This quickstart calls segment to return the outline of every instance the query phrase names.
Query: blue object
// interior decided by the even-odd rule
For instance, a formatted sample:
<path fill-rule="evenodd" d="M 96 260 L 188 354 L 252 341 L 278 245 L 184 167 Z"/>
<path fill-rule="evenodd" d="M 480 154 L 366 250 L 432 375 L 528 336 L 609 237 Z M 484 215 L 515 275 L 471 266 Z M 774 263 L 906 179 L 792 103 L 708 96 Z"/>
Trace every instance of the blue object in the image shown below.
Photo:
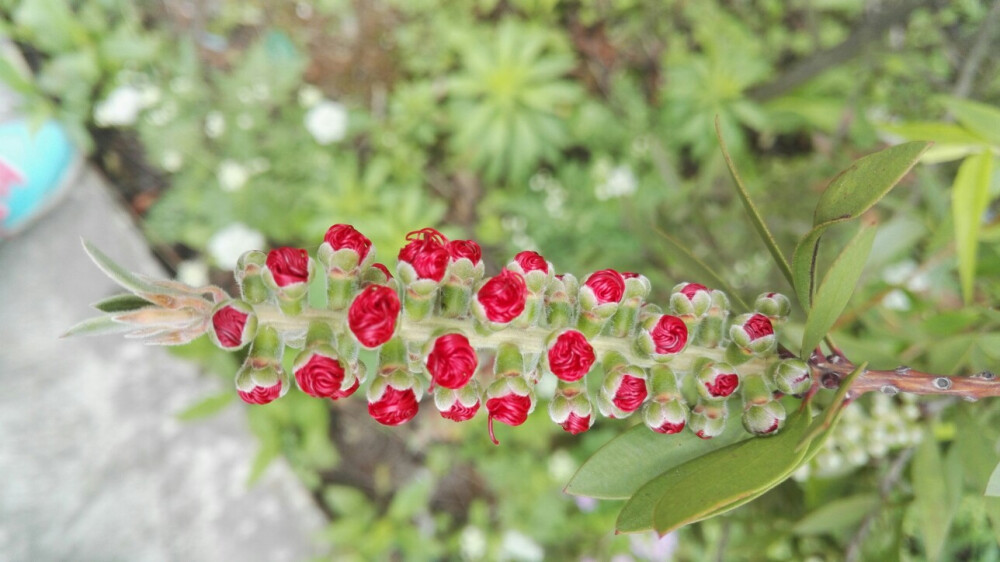
<path fill-rule="evenodd" d="M 74 178 L 80 156 L 63 129 L 53 121 L 47 121 L 39 127 L 33 127 L 24 119 L 16 119 L 0 124 L 0 236 L 9 236 L 21 229 L 54 205 Z"/>

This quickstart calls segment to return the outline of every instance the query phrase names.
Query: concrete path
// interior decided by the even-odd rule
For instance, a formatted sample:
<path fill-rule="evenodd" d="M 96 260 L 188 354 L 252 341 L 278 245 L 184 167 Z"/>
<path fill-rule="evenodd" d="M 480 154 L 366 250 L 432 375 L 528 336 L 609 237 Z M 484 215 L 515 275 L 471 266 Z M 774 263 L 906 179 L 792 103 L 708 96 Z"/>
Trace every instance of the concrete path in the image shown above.
<path fill-rule="evenodd" d="M 63 340 L 56 337 L 69 326 L 95 313 L 88 305 L 116 291 L 113 283 L 92 265 L 80 245 L 81 236 L 87 238 L 124 266 L 145 273 L 163 276 L 129 217 L 118 207 L 100 177 L 88 169 L 59 206 L 16 239 L 0 243 L 0 559 L 7 561 L 90 560 L 268 561 L 303 560 L 323 551 L 314 538 L 324 519 L 286 465 L 278 461 L 252 490 L 244 484 L 257 444 L 247 427 L 243 407 L 230 407 L 222 414 L 204 421 L 183 424 L 174 418 L 177 411 L 222 388 L 224 384 L 160 350 L 114 336 Z"/>

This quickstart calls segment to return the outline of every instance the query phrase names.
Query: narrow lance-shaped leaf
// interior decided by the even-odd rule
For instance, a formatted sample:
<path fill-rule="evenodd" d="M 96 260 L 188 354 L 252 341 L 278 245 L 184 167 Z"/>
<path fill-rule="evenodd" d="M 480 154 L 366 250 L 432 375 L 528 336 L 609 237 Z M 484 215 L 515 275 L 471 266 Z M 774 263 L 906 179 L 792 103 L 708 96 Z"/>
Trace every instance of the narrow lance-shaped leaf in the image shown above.
<path fill-rule="evenodd" d="M 740 416 L 732 415 L 727 422 L 727 427 L 719 436 L 710 440 L 704 440 L 687 431 L 674 435 L 664 435 L 651 431 L 643 424 L 639 424 L 605 444 L 582 465 L 564 489 L 566 493 L 603 499 L 628 499 L 644 483 L 667 470 L 719 448 L 750 437 L 741 428 Z"/>
<path fill-rule="evenodd" d="M 833 500 L 810 513 L 793 526 L 792 530 L 794 534 L 803 536 L 812 535 L 821 535 L 849 529 L 860 523 L 863 518 L 870 512 L 879 507 L 882 502 L 877 494 L 860 494 L 849 497 Z"/>
<path fill-rule="evenodd" d="M 87 319 L 75 325 L 62 334 L 61 337 L 86 336 L 95 336 L 102 335 L 117 334 L 130 331 L 133 327 L 125 324 L 114 321 L 111 316 L 100 316 Z"/>
<path fill-rule="evenodd" d="M 953 215 L 959 271 L 963 296 L 966 304 L 970 304 L 973 294 L 973 284 L 975 276 L 979 238 L 981 227 L 981 218 L 989 203 L 989 189 L 992 176 L 994 156 L 990 151 L 986 150 L 976 155 L 971 156 L 962 163 L 952 187 Z"/>
<path fill-rule="evenodd" d="M 235 395 L 232 391 L 227 391 L 222 393 L 209 396 L 202 399 L 181 411 L 177 414 L 177 418 L 182 421 L 190 421 L 207 417 L 214 415 L 220 412 L 228 405 L 233 402 Z"/>
<path fill-rule="evenodd" d="M 732 445 L 680 465 L 641 488 L 626 505 L 619 516 L 617 527 L 619 531 L 628 531 L 634 515 L 638 515 L 643 504 L 653 503 L 651 526 L 662 535 L 680 527 L 729 510 L 758 496 L 784 480 L 797 466 L 806 453 L 805 449 L 796 451 L 794 446 L 810 427 L 811 416 L 807 406 L 789 416 L 785 428 L 775 437 L 753 439 Z"/>
<path fill-rule="evenodd" d="M 859 217 L 873 206 L 887 194 L 917 162 L 930 143 L 922 141 L 914 141 L 891 147 L 864 157 L 858 160 L 832 180 L 821 196 L 814 213 L 814 226 Z"/>
<path fill-rule="evenodd" d="M 154 304 L 134 294 L 119 294 L 102 300 L 92 305 L 93 307 L 102 312 L 111 313 L 127 312 L 136 310 Z"/>
<path fill-rule="evenodd" d="M 954 493 L 954 482 L 961 482 L 962 475 L 961 466 L 957 466 L 953 472 L 948 466 L 955 463 L 946 463 L 935 439 L 927 438 L 917 449 L 913 459 L 912 470 L 912 477 L 914 492 L 914 501 L 912 507 L 915 511 L 927 560 L 940 560 L 942 552 L 960 495 Z"/>
<path fill-rule="evenodd" d="M 793 279 L 793 287 L 797 297 L 803 309 L 808 311 L 811 307 L 814 288 L 816 264 L 820 240 L 824 232 L 832 223 L 828 223 L 814 228 L 801 239 L 794 250 L 792 263 Z"/>
<path fill-rule="evenodd" d="M 885 196 L 912 167 L 931 143 L 921 141 L 902 144 L 861 158 L 831 181 L 822 195 L 814 213 L 814 228 L 799 241 L 794 251 L 791 266 L 791 281 L 798 300 L 805 310 L 810 310 L 815 289 L 816 262 L 821 238 L 827 228 L 835 224 L 857 218 Z"/>
<path fill-rule="evenodd" d="M 985 491 L 985 495 L 991 497 L 1000 497 L 1000 464 L 997 464 L 993 470 L 987 483 Z"/>
<path fill-rule="evenodd" d="M 969 100 L 952 97 L 946 97 L 941 99 L 960 123 L 971 131 L 984 137 L 995 145 L 1000 145 L 1000 108 Z"/>
<path fill-rule="evenodd" d="M 794 283 L 791 270 L 786 258 L 781 251 L 749 194 L 739 175 L 728 151 L 721 131 L 719 117 L 717 116 L 715 122 L 716 133 L 724 159 L 735 183 L 737 191 L 751 222 L 773 258 L 779 269 L 789 283 L 794 289 Z"/>
<path fill-rule="evenodd" d="M 143 279 L 139 276 L 130 272 L 116 263 L 89 241 L 84 240 L 83 245 L 85 250 L 97 266 L 109 277 L 124 288 L 137 293 L 156 293 L 179 294 L 176 292 L 163 287 L 158 287 Z"/>
<path fill-rule="evenodd" d="M 850 300 L 871 249 L 877 229 L 875 224 L 862 224 L 861 229 L 845 247 L 830 267 L 817 291 L 806 321 L 800 353 L 802 357 L 808 357 L 814 349 L 830 330 Z"/>
<path fill-rule="evenodd" d="M 654 527 L 654 510 L 672 510 L 671 503 L 678 490 L 684 489 L 677 479 L 677 474 L 685 474 L 692 478 L 701 475 L 707 479 L 698 490 L 712 489 L 711 472 L 702 472 L 711 467 L 715 470 L 724 470 L 733 459 L 728 456 L 739 447 L 751 448 L 751 458 L 766 457 L 773 463 L 761 470 L 772 475 L 771 479 L 761 478 L 763 473 L 756 474 L 755 479 L 744 487 L 733 483 L 738 492 L 727 499 L 717 495 L 707 495 L 702 498 L 716 502 L 708 507 L 693 502 L 700 510 L 697 515 L 676 524 L 679 526 L 718 515 L 739 507 L 759 497 L 791 476 L 793 472 L 816 455 L 841 418 L 849 388 L 867 367 L 866 363 L 857 367 L 847 376 L 822 417 L 811 421 L 811 408 L 808 402 L 790 416 L 785 428 L 776 436 L 765 439 L 756 439 L 734 444 L 679 466 L 650 481 L 634 494 L 620 512 L 616 526 L 617 532 L 638 532 Z M 754 449 L 756 443 L 773 443 L 781 443 L 772 447 L 784 451 L 783 456 L 768 457 L 771 447 L 766 450 Z M 664 517 L 675 517 L 675 512 L 669 511 Z M 657 530 L 663 533 L 670 531 L 657 526 Z M 739 466 L 743 470 L 742 463 L 727 467 Z M 797 460 L 787 463 L 789 457 Z"/>

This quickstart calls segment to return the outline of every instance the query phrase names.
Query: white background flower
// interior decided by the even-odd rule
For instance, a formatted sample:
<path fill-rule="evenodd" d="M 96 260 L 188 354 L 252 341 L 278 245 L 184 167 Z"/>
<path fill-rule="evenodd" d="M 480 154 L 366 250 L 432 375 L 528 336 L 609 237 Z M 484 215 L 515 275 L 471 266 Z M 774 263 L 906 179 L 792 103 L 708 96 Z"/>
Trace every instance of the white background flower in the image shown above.
<path fill-rule="evenodd" d="M 246 168 L 237 162 L 228 159 L 221 162 L 217 171 L 217 178 L 222 189 L 227 192 L 233 192 L 237 191 L 243 187 L 249 179 L 250 175 Z"/>
<path fill-rule="evenodd" d="M 231 270 L 235 268 L 238 258 L 248 250 L 262 249 L 265 243 L 264 236 L 259 232 L 248 227 L 241 223 L 237 222 L 229 225 L 215 233 L 208 242 L 207 247 L 209 253 L 217 266 L 223 269 Z"/>
<path fill-rule="evenodd" d="M 116 88 L 94 108 L 94 120 L 96 124 L 103 127 L 120 126 L 128 126 L 135 123 L 139 114 L 145 107 L 144 96 L 137 88 L 128 85 Z"/>
<path fill-rule="evenodd" d="M 348 112 L 342 104 L 328 100 L 324 100 L 311 108 L 305 115 L 305 127 L 319 144 L 326 145 L 343 139 L 346 135 L 348 122 Z"/>

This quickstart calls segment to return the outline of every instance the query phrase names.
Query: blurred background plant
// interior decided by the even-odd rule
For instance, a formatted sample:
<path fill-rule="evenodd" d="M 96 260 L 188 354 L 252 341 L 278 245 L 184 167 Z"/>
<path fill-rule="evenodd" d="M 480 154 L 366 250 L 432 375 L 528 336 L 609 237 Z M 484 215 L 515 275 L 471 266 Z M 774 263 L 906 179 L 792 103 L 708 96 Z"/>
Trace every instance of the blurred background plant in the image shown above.
<path fill-rule="evenodd" d="M 996 56 L 1000 2 L 826 0 L 822 2 L 519 0 L 240 1 L 0 0 L 0 32 L 13 38 L 34 73 L 27 80 L 3 62 L 0 77 L 27 97 L 32 117 L 57 116 L 117 186 L 160 257 L 184 282 L 226 282 L 240 252 L 271 245 L 313 245 L 333 222 L 352 223 L 372 239 L 383 257 L 396 255 L 406 232 L 430 225 L 482 241 L 491 272 L 521 249 L 538 249 L 561 270 L 580 274 L 606 267 L 643 272 L 653 280 L 655 298 L 663 302 L 676 281 L 707 281 L 692 256 L 714 269 L 743 297 L 774 289 L 790 294 L 735 202 L 712 128 L 717 115 L 735 159 L 781 246 L 789 250 L 811 224 L 810 210 L 827 179 L 855 158 L 902 138 L 937 141 L 922 165 L 880 206 L 883 224 L 857 294 L 837 329 L 836 341 L 847 354 L 890 369 L 900 362 L 938 372 L 976 372 L 1000 361 L 1000 264 L 996 166 L 1000 73 Z M 615 502 L 575 499 L 559 491 L 582 461 L 629 423 L 601 423 L 577 439 L 565 434 L 540 411 L 493 447 L 482 428 L 420 416 L 407 427 L 388 430 L 372 422 L 357 401 L 329 405 L 293 394 L 284 400 L 246 412 L 262 448 L 249 473 L 252 482 L 274 458 L 285 457 L 331 519 L 326 537 L 338 559 L 736 559 L 1000 559 L 1000 504 L 980 497 L 997 459 L 1000 406 L 871 396 L 855 406 L 823 453 L 793 481 L 729 515 L 684 529 L 665 538 L 613 536 Z M 176 353 L 228 379 L 238 360 L 197 341 Z M 202 418 L 234 403 L 229 389 L 179 414 L 184 420 Z M 788 330 L 794 339 L 803 317 L 797 315 Z"/>

